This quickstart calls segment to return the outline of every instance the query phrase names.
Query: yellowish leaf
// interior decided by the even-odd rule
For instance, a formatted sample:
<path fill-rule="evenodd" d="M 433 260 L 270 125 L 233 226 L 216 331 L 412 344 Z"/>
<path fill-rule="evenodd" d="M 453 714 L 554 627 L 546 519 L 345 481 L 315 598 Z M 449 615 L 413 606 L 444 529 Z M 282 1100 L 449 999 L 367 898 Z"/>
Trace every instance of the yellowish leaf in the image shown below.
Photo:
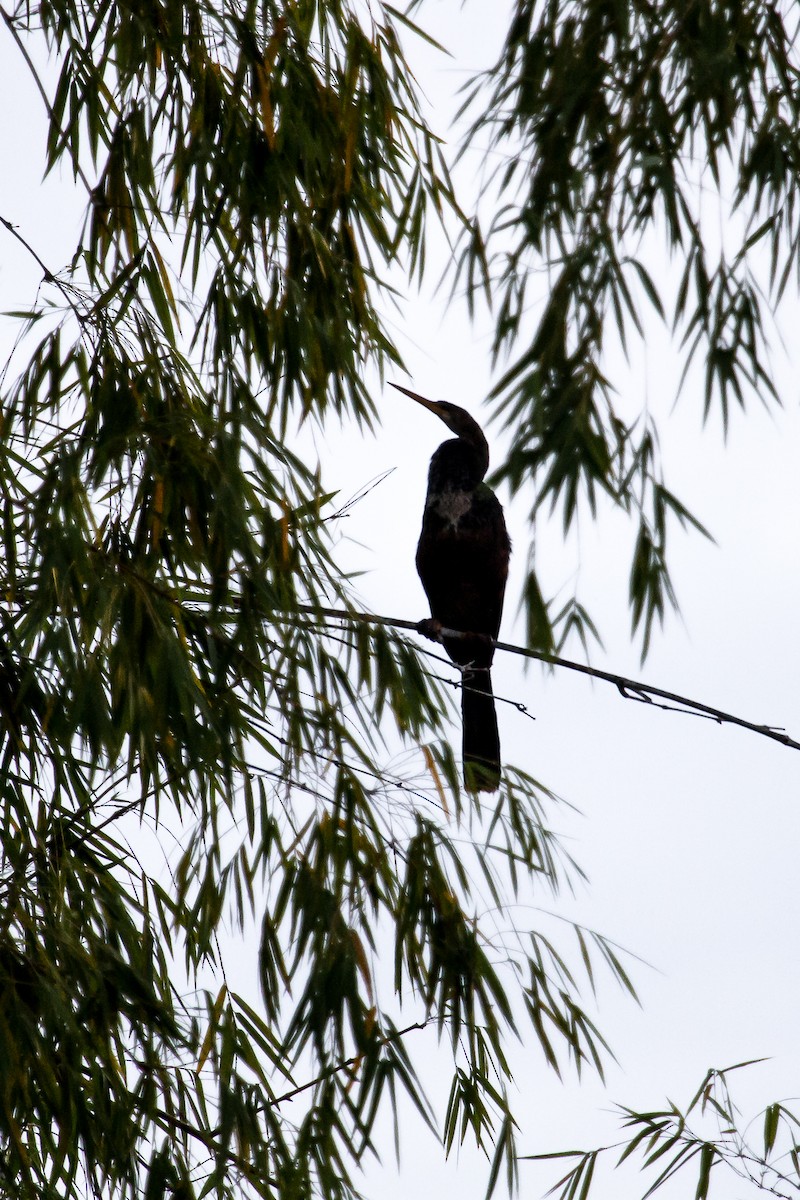
<path fill-rule="evenodd" d="M 195 1073 L 199 1075 L 210 1053 L 216 1031 L 227 994 L 227 986 L 223 983 L 213 1006 L 207 1030 L 201 1046 Z"/>
<path fill-rule="evenodd" d="M 371 976 L 365 950 L 362 942 L 357 932 L 351 929 L 350 934 L 355 953 L 357 965 L 364 982 L 371 1001 L 374 997 Z"/>
<path fill-rule="evenodd" d="M 424 745 L 421 748 L 427 767 L 433 779 L 444 813 L 448 820 L 450 819 L 450 814 L 445 792 L 442 782 L 431 751 L 428 746 Z"/>

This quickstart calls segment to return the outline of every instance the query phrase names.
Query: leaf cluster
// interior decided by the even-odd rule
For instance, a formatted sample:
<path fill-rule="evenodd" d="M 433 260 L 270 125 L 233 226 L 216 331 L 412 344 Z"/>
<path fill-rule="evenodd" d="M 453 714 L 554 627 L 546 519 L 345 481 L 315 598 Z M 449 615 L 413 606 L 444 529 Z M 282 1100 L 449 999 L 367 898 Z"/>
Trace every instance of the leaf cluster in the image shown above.
<path fill-rule="evenodd" d="M 483 289 L 494 307 L 494 353 L 512 358 L 493 392 L 512 441 L 508 457 L 495 476 L 534 494 L 532 516 L 546 504 L 559 511 L 568 530 L 585 502 L 593 513 L 601 495 L 630 514 L 636 526 L 630 581 L 633 628 L 641 630 L 645 652 L 655 624 L 675 602 L 666 552 L 669 524 L 699 524 L 664 483 L 656 425 L 645 404 L 632 414 L 614 395 L 615 350 L 646 333 L 645 312 L 669 325 L 681 343 L 685 365 L 677 390 L 694 387 L 693 361 L 703 370 L 702 413 L 717 407 L 726 428 L 731 407 L 756 394 L 764 403 L 777 402 L 766 335 L 770 308 L 799 277 L 800 83 L 792 6 L 748 0 L 720 4 L 707 0 L 517 0 L 500 59 L 470 90 L 463 107 L 477 111 L 467 139 L 471 151 L 484 155 L 491 174 L 492 215 L 463 238 L 458 270 L 473 298 Z M 531 631 L 539 649 L 551 649 L 563 616 L 538 607 Z M 723 211 L 741 218 L 728 221 L 723 235 L 709 214 Z M 665 270 L 656 249 L 665 244 L 676 269 Z M 528 595 L 542 595 L 532 566 Z"/>
<path fill-rule="evenodd" d="M 706 1200 L 710 1193 L 711 1180 L 725 1174 L 743 1185 L 788 1200 L 800 1187 L 800 1118 L 785 1103 L 773 1102 L 749 1122 L 743 1122 L 730 1090 L 729 1076 L 735 1071 L 755 1065 L 750 1061 L 721 1070 L 711 1069 L 685 1109 L 671 1103 L 663 1110 L 643 1112 L 620 1108 L 621 1123 L 630 1136 L 620 1145 L 597 1148 L 590 1151 L 573 1151 L 527 1156 L 529 1160 L 573 1159 L 575 1164 L 547 1192 L 561 1200 L 590 1200 L 598 1161 L 618 1152 L 617 1166 L 637 1155 L 641 1160 L 640 1170 L 651 1179 L 641 1199 L 652 1196 L 677 1175 L 686 1176 L 688 1167 L 697 1173 L 695 1200 Z M 697 1129 L 697 1123 L 711 1123 L 712 1129 Z"/>

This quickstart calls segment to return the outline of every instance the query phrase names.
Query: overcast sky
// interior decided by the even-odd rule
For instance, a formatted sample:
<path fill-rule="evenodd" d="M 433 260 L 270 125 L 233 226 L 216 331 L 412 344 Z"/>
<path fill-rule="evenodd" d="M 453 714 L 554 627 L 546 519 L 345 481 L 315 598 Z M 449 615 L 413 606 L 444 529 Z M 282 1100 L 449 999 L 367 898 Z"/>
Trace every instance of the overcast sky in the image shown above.
<path fill-rule="evenodd" d="M 624 701 L 614 688 L 563 672 L 524 671 L 520 659 L 500 656 L 494 672 L 496 692 L 528 705 L 536 724 L 502 704 L 499 711 L 504 754 L 581 809 L 582 817 L 553 816 L 591 882 L 555 910 L 598 929 L 653 965 L 631 965 L 642 1003 L 641 1010 L 608 981 L 600 988 L 598 1021 L 620 1061 L 608 1067 L 606 1088 L 586 1075 L 581 1086 L 549 1076 L 535 1047 L 523 1047 L 515 1057 L 526 1152 L 582 1148 L 620 1139 L 611 1111 L 615 1103 L 648 1109 L 689 1102 L 708 1069 L 768 1055 L 771 1060 L 732 1077 L 743 1114 L 754 1116 L 765 1103 L 800 1093 L 798 878 L 800 753 L 741 730 Z M 583 599 L 600 624 L 606 651 L 593 651 L 593 665 L 638 678 L 755 721 L 779 725 L 800 739 L 800 658 L 797 629 L 800 594 L 797 345 L 797 303 L 792 300 L 781 318 L 788 349 L 775 337 L 774 361 L 784 411 L 767 413 L 753 400 L 746 414 L 733 413 L 726 446 L 716 414 L 702 426 L 702 381 L 691 373 L 675 402 L 683 362 L 666 333 L 651 322 L 644 345 L 609 363 L 623 412 L 638 411 L 643 394 L 659 422 L 667 483 L 712 532 L 717 544 L 675 529 L 669 550 L 683 615 L 669 618 L 643 667 L 630 638 L 626 601 L 634 528 L 617 514 L 606 513 L 596 525 L 584 519 L 578 543 L 564 549 L 559 520 L 539 533 L 538 562 L 550 594 L 569 587 L 578 568 Z M 413 618 L 428 611 L 413 566 L 430 454 L 446 433 L 436 420 L 388 389 L 379 402 L 383 424 L 369 450 L 369 468 L 345 467 L 342 487 L 395 467 L 393 474 L 352 512 L 349 534 L 361 545 L 362 593 L 374 611 Z M 401 381 L 430 397 L 464 404 L 475 413 L 492 384 L 488 323 L 471 326 L 464 307 L 432 292 L 423 302 L 413 295 L 397 324 L 411 377 Z M 450 62 L 410 47 L 442 132 L 464 69 L 485 64 L 503 25 L 486 30 L 486 6 L 447 4 L 422 10 L 437 16 L 437 34 L 454 52 Z M 480 1200 L 486 1182 L 471 1153 L 442 1166 L 434 1146 L 405 1160 L 398 1176 L 391 1158 L 370 1179 L 373 1195 L 429 1195 Z M 520 496 L 506 509 L 515 550 L 501 637 L 522 643 L 522 622 L 515 620 L 529 537 L 526 517 L 531 497 Z M 598 1179 L 591 1194 L 599 1200 L 618 1200 L 644 1192 L 643 1178 L 630 1170 Z M 538 1198 L 562 1171 L 521 1165 L 522 1195 Z M 721 1175 L 711 1195 L 737 1197 L 756 1193 Z M 666 1195 L 692 1196 L 696 1179 L 690 1169 Z M 490 444 L 498 444 L 498 430 L 488 425 Z M 670 268 L 655 260 L 656 278 Z M 390 528 L 392 554 L 382 551 Z M 459 181 L 468 186 L 468 159 Z"/>
<path fill-rule="evenodd" d="M 640 1009 L 608 980 L 600 981 L 598 1021 L 620 1061 L 609 1063 L 605 1088 L 594 1078 L 555 1080 L 532 1045 L 514 1053 L 524 1153 L 584 1147 L 618 1139 L 610 1111 L 615 1103 L 655 1109 L 668 1097 L 684 1105 L 709 1069 L 764 1055 L 770 1060 L 740 1075 L 737 1092 L 744 1114 L 800 1091 L 797 1007 L 800 988 L 797 849 L 800 754 L 745 731 L 624 701 L 614 688 L 560 671 L 523 670 L 522 660 L 500 655 L 495 670 L 496 693 L 527 705 L 536 722 L 501 704 L 503 754 L 579 808 L 580 817 L 558 809 L 552 816 L 591 882 L 549 907 L 601 931 L 652 965 L 630 964 L 643 1005 Z M 779 725 L 800 741 L 800 658 L 797 629 L 800 594 L 797 338 L 775 352 L 783 411 L 734 413 L 725 447 L 716 416 L 703 428 L 701 387 L 690 375 L 673 410 L 681 358 L 662 331 L 652 328 L 629 364 L 609 363 L 624 404 L 635 410 L 643 391 L 659 418 L 667 482 L 717 539 L 714 547 L 696 535 L 674 531 L 670 553 L 683 619 L 669 618 L 643 668 L 628 635 L 627 576 L 634 529 L 614 513 L 582 524 L 579 542 L 564 551 L 558 522 L 540 531 L 539 563 L 550 590 L 568 588 L 579 567 L 582 594 L 601 627 L 606 649 L 593 651 L 593 665 L 639 678 L 755 721 Z M 366 605 L 378 613 L 416 619 L 428 613 L 413 564 L 430 456 L 446 432 L 436 419 L 389 389 L 376 397 L 383 423 L 373 436 L 348 427 L 315 439 L 327 482 L 349 496 L 385 470 L 393 473 L 352 511 L 344 527 L 346 560 L 366 572 L 358 584 Z M 16 53 L 6 34 L 0 36 L 0 111 L 4 111 L 0 215 L 16 224 L 54 268 L 64 263 L 77 234 L 81 201 L 66 182 L 42 184 L 42 127 L 37 96 L 14 65 Z M 476 414 L 492 383 L 488 324 L 470 325 L 465 307 L 430 287 L 422 298 L 412 294 L 393 320 L 410 369 L 405 383 L 428 396 L 464 404 Z M 401 1169 L 396 1168 L 388 1129 L 384 1162 L 369 1172 L 365 1188 L 375 1198 L 437 1195 L 441 1200 L 480 1200 L 486 1180 L 473 1151 L 443 1162 L 440 1148 L 408 1117 Z M 451 61 L 408 43 L 440 132 L 446 133 L 465 68 L 484 66 L 503 25 L 486 30 L 486 6 L 447 3 L 422 9 L 454 52 Z M 35 294 L 38 272 L 1 228 L 0 310 L 23 307 Z M 525 640 L 516 612 L 527 549 L 526 498 L 506 507 L 515 552 L 501 637 Z M 600 1179 L 592 1194 L 599 1200 L 624 1200 L 645 1190 L 636 1175 Z M 521 1165 L 522 1195 L 539 1198 L 559 1172 Z M 735 1197 L 755 1194 L 722 1177 L 712 1195 Z M 693 1195 L 693 1176 L 665 1194 Z M 782 326 L 797 322 L 797 304 L 790 300 Z M 498 444 L 497 430 L 487 425 L 490 444 Z"/>

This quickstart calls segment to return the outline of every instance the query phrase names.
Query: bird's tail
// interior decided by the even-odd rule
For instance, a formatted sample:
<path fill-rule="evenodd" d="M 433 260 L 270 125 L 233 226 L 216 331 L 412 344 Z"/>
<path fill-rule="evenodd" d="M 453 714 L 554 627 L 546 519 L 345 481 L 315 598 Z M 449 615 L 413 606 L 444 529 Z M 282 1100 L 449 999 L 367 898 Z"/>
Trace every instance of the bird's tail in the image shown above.
<path fill-rule="evenodd" d="M 462 749 L 464 781 L 467 790 L 493 792 L 499 787 L 501 769 L 499 733 L 489 668 L 467 669 L 463 671 L 462 705 L 463 738 Z"/>

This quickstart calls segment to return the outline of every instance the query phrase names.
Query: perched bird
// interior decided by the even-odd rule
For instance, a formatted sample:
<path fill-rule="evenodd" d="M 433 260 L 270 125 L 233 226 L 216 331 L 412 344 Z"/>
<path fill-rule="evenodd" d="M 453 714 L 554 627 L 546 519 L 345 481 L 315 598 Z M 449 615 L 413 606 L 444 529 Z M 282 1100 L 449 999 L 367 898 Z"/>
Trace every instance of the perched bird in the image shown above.
<path fill-rule="evenodd" d="M 432 611 L 431 632 L 436 635 L 440 627 L 484 636 L 461 639 L 443 637 L 443 644 L 450 658 L 462 668 L 463 769 L 465 786 L 472 791 L 495 791 L 500 781 L 500 744 L 490 671 L 495 648 L 486 640 L 498 638 L 511 548 L 501 505 L 492 490 L 483 481 L 489 465 L 488 444 L 480 426 L 464 409 L 446 402 L 434 402 L 395 384 L 391 385 L 439 417 L 456 436 L 440 445 L 431 458 L 422 529 L 416 556 L 416 566 Z"/>

